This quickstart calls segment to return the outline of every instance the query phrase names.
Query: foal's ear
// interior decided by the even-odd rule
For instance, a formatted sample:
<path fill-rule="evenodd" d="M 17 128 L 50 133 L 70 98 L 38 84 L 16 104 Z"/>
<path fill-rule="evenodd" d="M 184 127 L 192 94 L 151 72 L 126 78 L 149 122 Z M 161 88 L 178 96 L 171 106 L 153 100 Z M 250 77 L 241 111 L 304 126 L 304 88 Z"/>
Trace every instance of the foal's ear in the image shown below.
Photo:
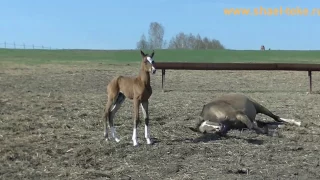
<path fill-rule="evenodd" d="M 153 58 L 154 54 L 154 49 L 150 57 Z"/>
<path fill-rule="evenodd" d="M 141 50 L 140 51 L 140 52 L 143 58 L 144 57 L 146 56 L 144 52 Z"/>

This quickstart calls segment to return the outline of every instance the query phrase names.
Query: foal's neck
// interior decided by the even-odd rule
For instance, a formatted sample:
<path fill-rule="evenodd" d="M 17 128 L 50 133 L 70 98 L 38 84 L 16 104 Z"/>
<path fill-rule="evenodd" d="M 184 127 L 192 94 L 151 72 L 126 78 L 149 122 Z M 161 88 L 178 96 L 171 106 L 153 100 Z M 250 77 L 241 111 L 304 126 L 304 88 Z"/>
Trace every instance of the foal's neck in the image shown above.
<path fill-rule="evenodd" d="M 149 72 L 147 72 L 142 68 L 141 68 L 139 73 L 139 77 L 144 84 L 148 86 L 150 85 L 150 76 Z"/>

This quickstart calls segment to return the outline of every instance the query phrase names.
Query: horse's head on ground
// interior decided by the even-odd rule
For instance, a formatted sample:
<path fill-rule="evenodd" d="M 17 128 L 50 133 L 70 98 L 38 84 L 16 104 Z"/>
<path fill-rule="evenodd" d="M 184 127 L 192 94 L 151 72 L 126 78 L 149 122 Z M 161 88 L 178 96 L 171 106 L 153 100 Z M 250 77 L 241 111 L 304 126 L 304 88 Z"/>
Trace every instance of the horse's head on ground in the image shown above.
<path fill-rule="evenodd" d="M 141 49 L 140 51 L 142 58 L 142 68 L 147 72 L 152 72 L 150 73 L 154 74 L 156 73 L 156 69 L 154 65 L 154 59 L 153 61 L 154 52 L 154 50 L 150 56 L 147 54 L 145 54 Z"/>
<path fill-rule="evenodd" d="M 217 121 L 217 117 L 214 115 L 216 114 L 212 114 L 211 109 L 212 105 L 208 104 L 207 105 L 203 105 L 201 113 L 199 115 L 197 122 L 194 127 L 190 127 L 191 130 L 196 132 L 205 133 L 212 133 L 220 131 L 221 129 L 220 123 Z M 210 119 L 212 120 L 209 120 Z"/>
<path fill-rule="evenodd" d="M 194 127 L 190 127 L 191 130 L 195 132 L 204 133 L 204 134 L 207 133 L 215 133 L 220 131 L 221 129 L 221 125 L 219 123 L 211 121 L 199 120 Z"/>

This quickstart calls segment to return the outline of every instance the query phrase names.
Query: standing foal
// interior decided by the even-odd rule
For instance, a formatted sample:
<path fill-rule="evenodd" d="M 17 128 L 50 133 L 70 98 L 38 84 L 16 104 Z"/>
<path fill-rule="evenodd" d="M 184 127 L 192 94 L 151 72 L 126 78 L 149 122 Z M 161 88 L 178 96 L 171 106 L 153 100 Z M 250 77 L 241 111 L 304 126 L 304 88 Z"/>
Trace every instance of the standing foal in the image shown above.
<path fill-rule="evenodd" d="M 152 59 L 154 55 L 154 50 L 150 56 L 146 54 L 141 50 L 140 52 L 142 57 L 141 68 L 138 76 L 134 78 L 133 77 L 119 76 L 114 78 L 107 86 L 107 93 L 108 97 L 104 116 L 105 120 L 105 139 L 109 141 L 108 134 L 108 122 L 112 137 L 117 142 L 121 141 L 116 135 L 113 118 L 126 98 L 133 100 L 134 109 L 133 126 L 133 134 L 132 136 L 133 146 L 138 146 L 137 137 L 137 127 L 140 122 L 139 115 L 139 106 L 141 106 L 145 122 L 145 137 L 148 144 L 152 144 L 150 137 L 148 126 L 149 126 L 148 100 L 152 93 L 152 89 L 150 83 L 150 73 L 155 74 L 156 70 L 154 66 L 154 60 Z"/>

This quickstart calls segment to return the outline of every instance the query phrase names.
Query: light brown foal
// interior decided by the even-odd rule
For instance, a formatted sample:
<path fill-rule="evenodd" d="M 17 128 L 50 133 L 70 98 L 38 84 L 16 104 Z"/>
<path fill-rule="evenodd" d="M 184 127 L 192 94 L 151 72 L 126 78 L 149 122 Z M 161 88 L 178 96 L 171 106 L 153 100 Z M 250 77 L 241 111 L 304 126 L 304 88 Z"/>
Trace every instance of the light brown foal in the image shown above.
<path fill-rule="evenodd" d="M 133 132 L 132 136 L 133 146 L 138 146 L 137 135 L 137 128 L 140 122 L 139 115 L 139 105 L 141 107 L 145 122 L 145 137 L 148 145 L 153 143 L 150 138 L 149 125 L 149 116 L 148 109 L 149 99 L 152 94 L 152 89 L 150 83 L 150 72 L 155 75 L 156 69 L 154 66 L 154 59 L 153 61 L 154 50 L 151 55 L 145 54 L 141 49 L 140 51 L 142 58 L 142 60 L 139 75 L 135 77 L 118 76 L 112 79 L 110 83 L 107 86 L 107 95 L 108 95 L 104 117 L 105 119 L 105 139 L 109 141 L 108 134 L 108 122 L 112 137 L 117 142 L 121 141 L 116 135 L 113 118 L 126 98 L 128 98 L 133 101 L 134 108 L 133 125 Z"/>

